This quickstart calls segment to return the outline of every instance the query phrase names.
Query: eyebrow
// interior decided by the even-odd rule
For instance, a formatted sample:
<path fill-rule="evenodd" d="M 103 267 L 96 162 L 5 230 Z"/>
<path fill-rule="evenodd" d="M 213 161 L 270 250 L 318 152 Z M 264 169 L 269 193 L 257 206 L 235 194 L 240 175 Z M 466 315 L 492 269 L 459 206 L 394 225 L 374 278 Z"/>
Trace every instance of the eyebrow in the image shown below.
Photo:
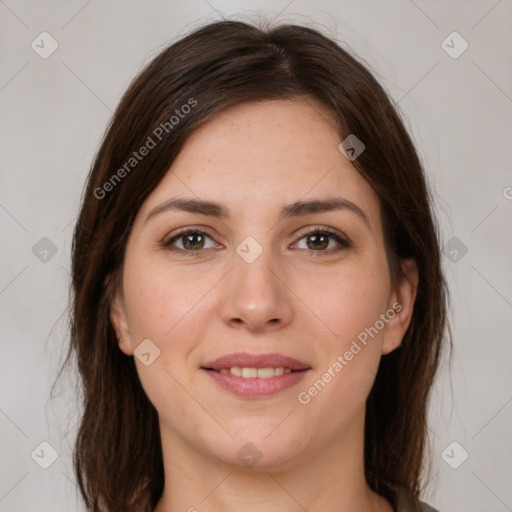
<path fill-rule="evenodd" d="M 368 218 L 364 211 L 356 204 L 346 199 L 339 197 L 334 197 L 325 199 L 316 199 L 305 201 L 300 200 L 285 206 L 281 210 L 278 219 L 291 218 L 304 216 L 309 214 L 339 210 L 349 211 L 357 215 L 371 229 L 370 223 Z M 151 210 L 144 221 L 144 224 L 159 214 L 169 211 L 181 211 L 208 216 L 220 219 L 230 219 L 231 217 L 228 209 L 224 206 L 218 203 L 192 198 L 172 198 L 158 205 Z"/>

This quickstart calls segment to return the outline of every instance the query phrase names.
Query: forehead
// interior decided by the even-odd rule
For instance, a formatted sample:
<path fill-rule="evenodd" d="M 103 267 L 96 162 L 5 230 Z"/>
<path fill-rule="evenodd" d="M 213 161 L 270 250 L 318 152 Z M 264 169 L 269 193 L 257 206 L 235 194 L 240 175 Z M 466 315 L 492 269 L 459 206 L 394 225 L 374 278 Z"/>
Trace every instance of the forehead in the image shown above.
<path fill-rule="evenodd" d="M 140 213 L 145 215 L 158 204 L 172 197 L 191 197 L 225 203 L 234 213 L 250 209 L 261 214 L 273 215 L 284 205 L 302 199 L 340 196 L 359 205 L 373 222 L 378 222 L 378 198 L 371 187 L 339 149 L 340 140 L 334 116 L 322 105 L 310 97 L 288 100 L 269 100 L 245 103 L 232 107 L 204 124 L 190 136 L 165 177 L 147 199 Z"/>

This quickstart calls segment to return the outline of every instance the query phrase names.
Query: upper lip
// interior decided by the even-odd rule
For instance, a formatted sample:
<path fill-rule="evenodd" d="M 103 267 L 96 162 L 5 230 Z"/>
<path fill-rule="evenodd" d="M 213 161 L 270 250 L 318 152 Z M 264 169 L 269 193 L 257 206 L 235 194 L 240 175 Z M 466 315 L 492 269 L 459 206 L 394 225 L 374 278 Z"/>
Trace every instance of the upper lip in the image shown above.
<path fill-rule="evenodd" d="M 276 353 L 262 354 L 253 354 L 242 352 L 244 353 L 234 353 L 225 355 L 218 358 L 203 365 L 202 368 L 208 369 L 219 370 L 225 368 L 239 367 L 252 368 L 260 368 L 271 367 L 276 368 L 281 367 L 293 370 L 303 370 L 311 368 L 308 365 L 296 359 Z"/>

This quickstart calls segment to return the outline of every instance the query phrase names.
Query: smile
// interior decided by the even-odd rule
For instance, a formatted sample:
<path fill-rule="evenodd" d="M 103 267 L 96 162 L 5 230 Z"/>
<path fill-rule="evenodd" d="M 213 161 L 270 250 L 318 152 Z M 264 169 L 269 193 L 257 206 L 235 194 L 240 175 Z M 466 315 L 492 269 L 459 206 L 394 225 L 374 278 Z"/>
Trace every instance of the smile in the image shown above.
<path fill-rule="evenodd" d="M 278 354 L 260 354 L 236 353 L 221 357 L 202 366 L 201 370 L 205 371 L 219 386 L 238 396 L 250 398 L 266 397 L 284 390 L 298 383 L 311 368 L 301 361 Z"/>

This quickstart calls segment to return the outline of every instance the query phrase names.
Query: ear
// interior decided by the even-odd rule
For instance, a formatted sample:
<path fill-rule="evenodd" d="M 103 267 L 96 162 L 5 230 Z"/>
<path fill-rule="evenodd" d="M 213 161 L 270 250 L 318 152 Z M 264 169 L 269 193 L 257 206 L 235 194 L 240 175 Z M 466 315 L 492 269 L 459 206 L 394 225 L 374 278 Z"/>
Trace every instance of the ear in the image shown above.
<path fill-rule="evenodd" d="M 402 262 L 402 269 L 404 277 L 390 296 L 390 299 L 386 313 L 388 320 L 383 334 L 382 353 L 384 355 L 391 352 L 400 346 L 403 338 L 411 322 L 419 279 L 417 266 L 415 260 L 409 259 Z"/>
<path fill-rule="evenodd" d="M 110 307 L 110 319 L 116 335 L 120 350 L 127 355 L 133 355 L 133 351 L 132 342 L 128 327 L 125 303 L 121 292 L 118 287 L 112 296 Z"/>

